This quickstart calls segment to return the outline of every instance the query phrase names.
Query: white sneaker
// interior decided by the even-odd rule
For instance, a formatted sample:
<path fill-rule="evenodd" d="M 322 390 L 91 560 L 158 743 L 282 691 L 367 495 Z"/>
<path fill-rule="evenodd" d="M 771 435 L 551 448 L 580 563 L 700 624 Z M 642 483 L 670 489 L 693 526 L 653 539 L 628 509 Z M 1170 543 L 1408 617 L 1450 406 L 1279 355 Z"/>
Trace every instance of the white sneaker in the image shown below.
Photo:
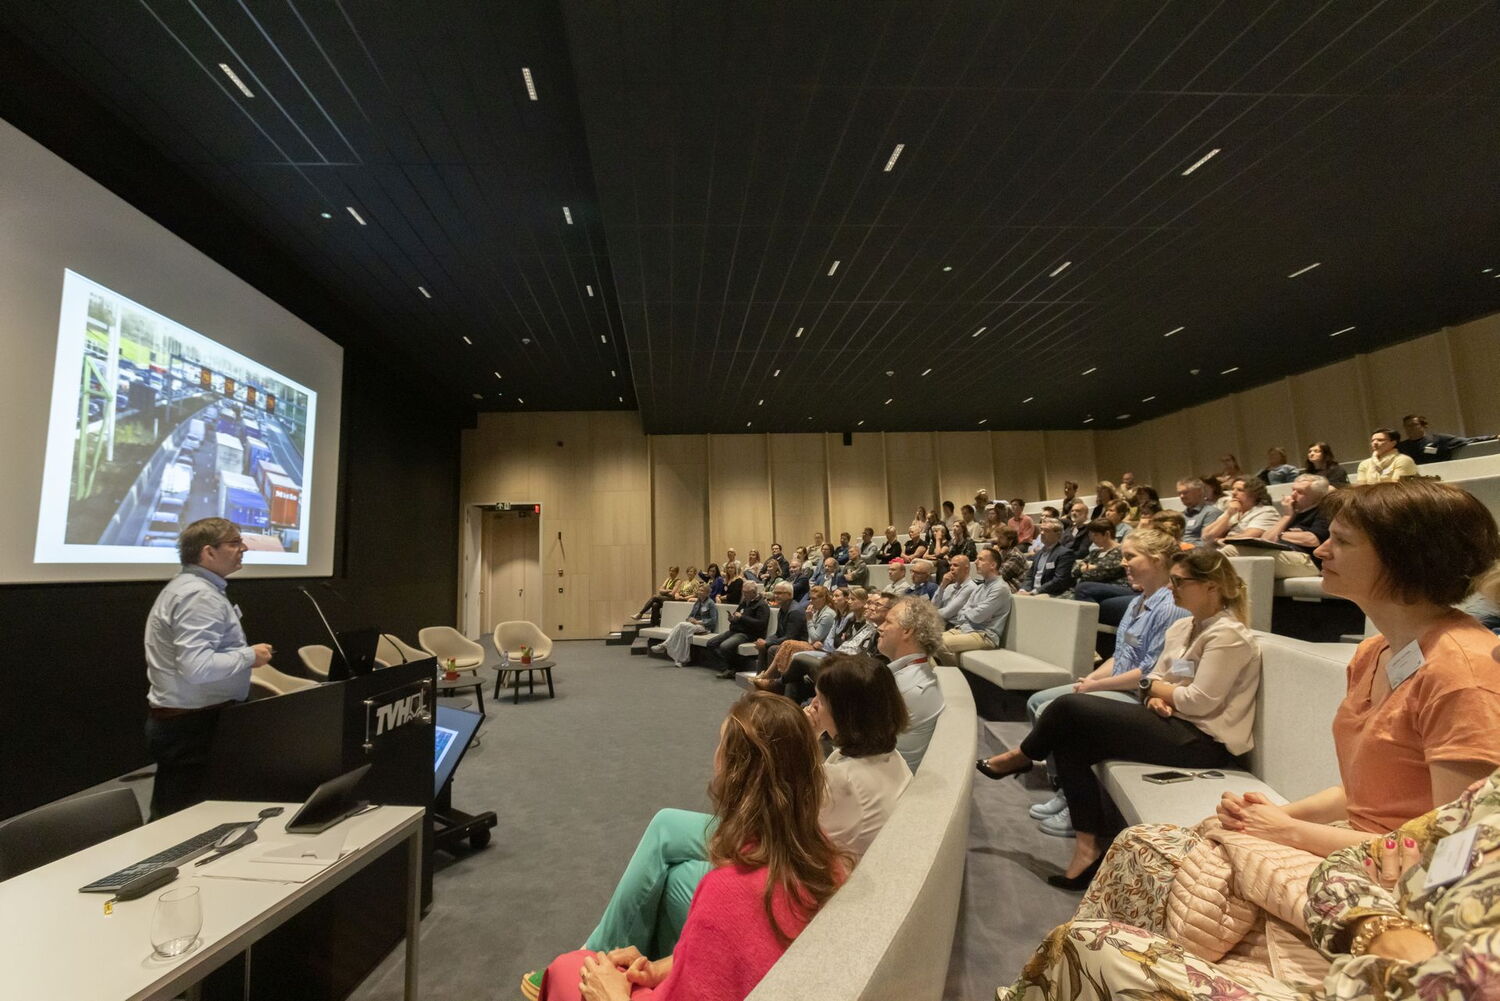
<path fill-rule="evenodd" d="M 1076 833 L 1071 823 L 1070 811 L 1064 809 L 1063 811 L 1042 821 L 1039 826 L 1042 832 L 1055 837 L 1068 838 L 1074 837 Z"/>
<path fill-rule="evenodd" d="M 1040 821 L 1058 815 L 1067 809 L 1067 801 L 1062 792 L 1058 791 L 1052 798 L 1045 802 L 1031 806 L 1028 811 L 1030 818 Z"/>

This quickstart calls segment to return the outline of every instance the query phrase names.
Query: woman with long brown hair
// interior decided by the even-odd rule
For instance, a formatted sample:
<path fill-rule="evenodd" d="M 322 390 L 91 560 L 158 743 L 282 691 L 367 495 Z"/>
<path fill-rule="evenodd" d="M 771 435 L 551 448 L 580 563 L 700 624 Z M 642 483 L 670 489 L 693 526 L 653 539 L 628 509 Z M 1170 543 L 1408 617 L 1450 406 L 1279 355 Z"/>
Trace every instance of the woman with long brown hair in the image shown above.
<path fill-rule="evenodd" d="M 706 825 L 698 814 L 697 833 L 707 860 L 695 868 L 687 857 L 679 867 L 692 878 L 687 890 L 692 903 L 671 953 L 653 960 L 634 943 L 605 952 L 582 949 L 557 957 L 539 982 L 533 973 L 521 979 L 523 996 L 562 1000 L 628 1001 L 635 989 L 646 989 L 658 1001 L 674 998 L 732 1001 L 744 999 L 844 880 L 851 856 L 837 847 L 819 824 L 827 791 L 819 747 L 808 715 L 792 701 L 769 693 L 748 692 L 734 704 L 722 726 L 709 791 L 715 810 Z M 675 872 L 665 877 L 664 894 L 671 894 Z M 642 861 L 644 841 L 631 866 Z"/>

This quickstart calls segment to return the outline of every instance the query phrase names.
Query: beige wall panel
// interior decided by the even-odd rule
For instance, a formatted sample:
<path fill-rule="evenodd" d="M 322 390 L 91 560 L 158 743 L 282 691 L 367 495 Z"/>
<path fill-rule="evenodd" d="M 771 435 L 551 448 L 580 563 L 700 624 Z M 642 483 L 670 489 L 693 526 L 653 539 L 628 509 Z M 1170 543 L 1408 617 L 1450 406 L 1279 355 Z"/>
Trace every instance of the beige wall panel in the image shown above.
<path fill-rule="evenodd" d="M 708 553 L 707 520 L 708 447 L 706 435 L 689 436 L 653 436 L 650 441 L 653 460 L 653 512 L 655 532 L 655 571 L 659 582 L 665 567 L 675 564 L 685 570 L 689 566 L 702 566 Z"/>
<path fill-rule="evenodd" d="M 842 435 L 825 435 L 831 528 L 836 532 L 846 530 L 856 534 L 867 526 L 875 529 L 877 538 L 882 537 L 886 524 L 896 524 L 898 534 L 905 532 L 911 512 L 892 518 L 885 474 L 884 445 L 882 435 L 855 433 L 849 446 L 842 445 Z"/>
<path fill-rule="evenodd" d="M 1310 372 L 1289 377 L 1289 382 L 1305 440 L 1301 443 L 1304 447 L 1314 441 L 1327 441 L 1340 461 L 1363 458 L 1369 454 L 1368 442 L 1369 432 L 1372 428 L 1363 412 L 1358 381 L 1358 366 L 1355 359 L 1347 359 Z"/>
<path fill-rule="evenodd" d="M 1153 479 L 1151 483 L 1165 496 L 1175 491 L 1176 480 L 1184 477 L 1204 475 L 1217 470 L 1218 464 L 1201 468 L 1194 460 L 1191 438 L 1184 415 L 1176 412 L 1151 421 L 1147 437 L 1142 442 L 1148 447 L 1154 447 Z"/>
<path fill-rule="evenodd" d="M 1194 466 L 1204 473 L 1221 470 L 1220 459 L 1227 454 L 1236 454 L 1242 468 L 1253 470 L 1260 468 L 1246 452 L 1240 439 L 1237 414 L 1233 398 L 1227 396 L 1183 411 L 1192 444 L 1192 458 Z"/>
<path fill-rule="evenodd" d="M 709 534 L 711 559 L 722 562 L 726 548 L 736 548 L 742 560 L 751 546 L 767 550 L 771 541 L 770 490 L 766 435 L 710 435 L 709 440 L 710 490 L 709 503 Z"/>
<path fill-rule="evenodd" d="M 981 486 L 993 489 L 994 477 L 993 452 L 988 431 L 970 432 L 940 432 L 936 434 L 938 454 L 938 469 L 941 500 L 951 500 L 958 510 L 972 501 L 975 493 Z"/>
<path fill-rule="evenodd" d="M 1043 433 L 1046 478 L 1043 487 L 1044 498 L 1059 498 L 1062 494 L 1064 480 L 1072 480 L 1080 485 L 1080 493 L 1087 493 L 1096 481 L 1095 432 L 1089 431 L 1047 431 Z"/>
<path fill-rule="evenodd" d="M 1285 448 L 1289 461 L 1300 466 L 1304 463 L 1305 457 L 1295 417 L 1299 412 L 1294 403 L 1290 383 L 1283 379 L 1236 394 L 1233 398 L 1237 422 L 1242 434 L 1246 454 L 1240 455 L 1241 466 L 1251 474 L 1266 466 L 1266 449 L 1273 446 Z"/>
<path fill-rule="evenodd" d="M 886 455 L 887 485 L 890 508 L 899 527 L 909 524 L 916 508 L 920 505 L 929 509 L 938 501 L 936 460 L 932 432 L 888 433 L 883 435 Z"/>
<path fill-rule="evenodd" d="M 769 542 L 776 541 L 794 546 L 811 539 L 814 532 L 821 531 L 827 535 L 827 475 L 824 436 L 820 434 L 784 434 L 769 436 L 773 492 L 773 535 L 756 542 L 764 557 L 769 551 Z"/>
<path fill-rule="evenodd" d="M 1162 443 L 1156 439 L 1163 425 L 1171 418 L 1158 418 L 1129 429 L 1102 433 L 1096 436 L 1096 475 L 1090 482 L 1080 481 L 1080 494 L 1093 494 L 1099 480 L 1107 480 L 1117 486 L 1123 473 L 1127 471 L 1134 473 L 1136 482 L 1160 487 L 1157 483 L 1157 452 Z"/>
<path fill-rule="evenodd" d="M 1423 413 L 1436 429 L 1456 429 L 1459 419 L 1459 402 L 1454 392 L 1454 379 L 1443 334 L 1436 333 L 1375 351 L 1366 357 L 1365 368 L 1369 380 L 1368 395 L 1376 423 L 1399 429 L 1401 416 L 1413 412 Z"/>
<path fill-rule="evenodd" d="M 1438 430 L 1471 435 L 1500 432 L 1500 394 L 1495 387 L 1497 376 L 1500 372 L 1500 313 L 1449 329 L 1449 335 L 1455 380 L 1462 405 L 1464 422 L 1463 427 L 1444 428 L 1439 425 Z M 1428 420 L 1435 420 L 1435 415 L 1427 411 Z"/>
<path fill-rule="evenodd" d="M 994 481 L 989 486 L 991 499 L 999 501 L 1019 496 L 1029 500 L 1039 497 L 1043 491 L 1045 452 L 1042 433 L 1037 431 L 997 431 L 991 433 L 991 447 Z M 967 492 L 969 501 L 977 489 L 986 484 L 975 482 Z"/>

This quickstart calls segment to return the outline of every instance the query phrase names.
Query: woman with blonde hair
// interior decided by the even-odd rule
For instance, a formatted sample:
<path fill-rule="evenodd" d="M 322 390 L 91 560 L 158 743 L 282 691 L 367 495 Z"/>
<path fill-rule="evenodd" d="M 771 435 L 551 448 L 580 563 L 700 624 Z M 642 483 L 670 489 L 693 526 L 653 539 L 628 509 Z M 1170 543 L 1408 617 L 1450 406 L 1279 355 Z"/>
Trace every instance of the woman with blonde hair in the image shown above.
<path fill-rule="evenodd" d="M 807 641 L 787 639 L 777 645 L 776 653 L 765 670 L 751 680 L 757 687 L 766 690 L 773 690 L 776 682 L 785 672 L 794 654 L 812 650 L 832 651 L 837 645 L 833 642 L 839 619 L 846 613 L 847 589 L 835 589 L 822 585 L 813 585 L 809 590 L 809 599 L 806 611 Z"/>
<path fill-rule="evenodd" d="M 1108 504 L 1119 499 L 1114 484 L 1110 481 L 1100 481 L 1096 486 L 1095 504 L 1090 513 L 1090 520 L 1096 520 L 1105 516 Z"/>

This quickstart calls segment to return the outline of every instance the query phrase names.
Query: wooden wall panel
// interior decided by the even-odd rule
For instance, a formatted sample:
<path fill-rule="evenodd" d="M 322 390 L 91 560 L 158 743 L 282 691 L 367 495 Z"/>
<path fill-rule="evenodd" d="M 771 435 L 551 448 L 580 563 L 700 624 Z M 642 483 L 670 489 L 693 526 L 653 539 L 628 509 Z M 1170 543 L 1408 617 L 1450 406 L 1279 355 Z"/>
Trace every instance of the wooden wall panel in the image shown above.
<path fill-rule="evenodd" d="M 842 435 L 830 434 L 824 436 L 826 448 L 830 527 L 835 533 L 846 530 L 855 535 L 866 526 L 875 528 L 877 537 L 882 537 L 886 524 L 895 524 L 899 533 L 905 532 L 911 513 L 892 518 L 886 481 L 886 461 L 882 435 L 855 433 L 849 446 L 842 445 Z"/>
<path fill-rule="evenodd" d="M 1045 431 L 1043 436 L 1046 476 L 1043 488 L 1045 498 L 1054 499 L 1062 496 L 1064 480 L 1071 480 L 1079 484 L 1079 493 L 1086 494 L 1092 491 L 1096 470 L 1094 431 Z"/>
<path fill-rule="evenodd" d="M 1092 482 L 1084 483 L 1080 480 L 1080 495 L 1094 494 L 1098 481 L 1105 480 L 1117 485 L 1125 471 L 1133 472 L 1136 482 L 1161 488 L 1158 483 L 1156 453 L 1159 446 L 1157 438 L 1163 425 L 1171 417 L 1161 417 L 1126 430 L 1101 433 L 1096 437 L 1096 476 Z"/>
<path fill-rule="evenodd" d="M 780 541 L 786 549 L 810 541 L 816 531 L 835 539 L 843 526 L 829 526 L 827 513 L 828 491 L 824 436 L 819 434 L 768 435 L 773 489 L 773 530 L 771 536 L 753 543 L 765 554 L 769 552 L 769 541 Z"/>
<path fill-rule="evenodd" d="M 1205 475 L 1218 469 L 1217 461 L 1213 466 L 1200 468 L 1194 460 L 1191 438 L 1185 416 L 1180 413 L 1172 413 L 1152 421 L 1148 437 L 1125 431 L 1116 434 L 1137 438 L 1147 447 L 1154 448 L 1154 453 L 1150 481 L 1143 481 L 1138 478 L 1138 482 L 1149 482 L 1165 497 L 1175 492 L 1176 480 L 1187 477 Z"/>
<path fill-rule="evenodd" d="M 1305 446 L 1314 441 L 1327 441 L 1340 461 L 1368 456 L 1368 437 L 1373 425 L 1364 412 L 1357 359 L 1349 359 L 1289 378 L 1293 400 L 1300 418 Z"/>
<path fill-rule="evenodd" d="M 1496 372 L 1500 372 L 1500 313 L 1452 328 L 1448 332 L 1456 391 L 1462 405 L 1462 426 L 1437 429 L 1453 433 L 1474 435 L 1500 432 L 1500 394 L 1495 391 Z M 1435 419 L 1429 411 L 1429 420 Z"/>
<path fill-rule="evenodd" d="M 994 482 L 993 454 L 989 432 L 977 431 L 973 432 L 940 432 L 936 434 L 940 500 L 951 500 L 957 510 L 972 502 L 974 495 L 981 487 L 992 490 Z"/>
<path fill-rule="evenodd" d="M 1029 500 L 1042 496 L 1044 487 L 1045 452 L 1042 433 L 1035 431 L 996 431 L 991 434 L 994 481 L 989 488 L 992 501 L 1007 501 L 1016 495 Z M 974 489 L 984 484 L 976 483 Z M 970 489 L 970 500 L 974 491 Z"/>
<path fill-rule="evenodd" d="M 713 561 L 723 562 L 726 549 L 734 547 L 742 561 L 751 547 L 768 548 L 772 536 L 770 482 L 766 435 L 709 435 L 709 552 Z"/>
<path fill-rule="evenodd" d="M 654 561 L 656 577 L 660 580 L 666 567 L 676 565 L 685 570 L 691 566 L 701 566 L 708 551 L 708 498 L 707 437 L 703 435 L 676 435 L 672 436 L 652 436 L 650 440 L 653 466 L 653 514 L 655 553 Z"/>
<path fill-rule="evenodd" d="M 1240 455 L 1241 466 L 1247 471 L 1253 473 L 1264 467 L 1267 461 L 1266 452 L 1269 447 L 1281 447 L 1287 452 L 1288 461 L 1298 465 L 1303 464 L 1305 457 L 1296 417 L 1298 413 L 1288 381 L 1284 379 L 1238 393 L 1233 398 L 1237 423 L 1241 430 L 1246 454 Z"/>
<path fill-rule="evenodd" d="M 1183 411 L 1192 442 L 1192 458 L 1194 466 L 1202 473 L 1221 470 L 1221 458 L 1228 454 L 1235 454 L 1241 467 L 1253 471 L 1259 467 L 1246 452 L 1240 437 L 1237 414 L 1233 398 L 1226 396 Z"/>
<path fill-rule="evenodd" d="M 1424 414 L 1435 428 L 1448 429 L 1458 427 L 1460 411 L 1444 333 L 1440 332 L 1385 348 L 1366 356 L 1366 370 L 1368 378 L 1368 397 L 1374 408 L 1374 423 L 1399 430 L 1401 417 L 1412 412 Z"/>
<path fill-rule="evenodd" d="M 903 526 L 909 523 L 918 504 L 929 509 L 940 500 L 938 493 L 936 460 L 932 432 L 884 433 L 889 504 L 895 523 Z"/>

